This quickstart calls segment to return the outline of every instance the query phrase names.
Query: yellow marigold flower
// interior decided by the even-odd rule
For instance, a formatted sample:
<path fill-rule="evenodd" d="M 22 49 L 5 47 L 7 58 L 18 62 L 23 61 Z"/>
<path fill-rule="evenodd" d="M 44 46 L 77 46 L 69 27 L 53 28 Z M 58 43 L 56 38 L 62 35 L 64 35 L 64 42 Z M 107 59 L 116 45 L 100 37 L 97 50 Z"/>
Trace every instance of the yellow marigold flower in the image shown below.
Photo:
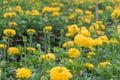
<path fill-rule="evenodd" d="M 39 60 L 45 60 L 46 55 L 41 55 L 39 58 Z"/>
<path fill-rule="evenodd" d="M 70 57 L 71 58 L 75 58 L 79 57 L 81 53 L 80 52 L 78 49 L 74 48 L 70 48 L 68 51 L 68 53 Z"/>
<path fill-rule="evenodd" d="M 60 7 L 44 7 L 42 10 L 43 14 L 45 12 L 56 12 L 60 11 Z"/>
<path fill-rule="evenodd" d="M 78 8 L 79 9 L 75 9 L 75 11 L 81 14 L 83 14 L 83 10 Z"/>
<path fill-rule="evenodd" d="M 103 40 L 101 41 L 107 43 L 108 42 L 108 38 L 105 34 L 104 36 L 100 36 L 99 39 Z"/>
<path fill-rule="evenodd" d="M 79 29 L 77 25 L 75 24 L 74 24 L 70 26 L 67 26 L 68 33 L 72 35 L 70 36 L 72 36 L 79 31 Z"/>
<path fill-rule="evenodd" d="M 49 60 L 55 60 L 55 55 L 51 53 L 49 53 L 46 55 L 46 59 Z"/>
<path fill-rule="evenodd" d="M 14 9 L 12 7 L 8 7 L 7 9 L 6 7 L 6 11 L 12 11 Z"/>
<path fill-rule="evenodd" d="M 105 28 L 105 24 L 104 26 L 103 21 L 97 21 L 97 22 L 92 24 L 89 29 L 91 31 L 97 30 L 98 31 L 106 29 Z"/>
<path fill-rule="evenodd" d="M 70 46 L 73 46 L 74 44 L 74 42 L 72 41 L 68 41 L 64 43 L 63 42 L 63 47 L 66 48 Z"/>
<path fill-rule="evenodd" d="M 78 45 L 79 46 L 89 48 L 95 45 L 93 44 L 94 42 L 94 40 L 92 38 L 86 37 L 80 34 L 79 34 L 75 36 L 74 39 L 74 43 Z"/>
<path fill-rule="evenodd" d="M 93 69 L 94 67 L 94 65 L 90 63 L 85 63 L 84 66 L 89 69 Z"/>
<path fill-rule="evenodd" d="M 98 38 L 97 38 L 95 39 L 94 40 L 94 46 L 98 46 L 103 44 L 102 40 Z"/>
<path fill-rule="evenodd" d="M 18 48 L 16 47 L 10 47 L 8 50 L 8 54 L 11 55 L 21 54 L 20 53 L 20 52 Z"/>
<path fill-rule="evenodd" d="M 9 2 L 6 0 L 2 3 L 5 5 Z"/>
<path fill-rule="evenodd" d="M 32 10 L 32 11 L 31 15 L 36 16 L 40 16 L 41 15 L 39 11 L 37 10 Z"/>
<path fill-rule="evenodd" d="M 52 30 L 52 26 L 45 26 L 43 30 L 46 31 L 51 31 Z"/>
<path fill-rule="evenodd" d="M 106 10 L 112 10 L 112 7 L 110 6 L 106 6 Z"/>
<path fill-rule="evenodd" d="M 87 55 L 88 60 L 89 59 L 93 57 L 91 55 Z"/>
<path fill-rule="evenodd" d="M 70 37 L 74 35 L 71 33 L 66 33 L 65 36 Z"/>
<path fill-rule="evenodd" d="M 9 26 L 16 26 L 19 25 L 15 22 L 9 22 Z"/>
<path fill-rule="evenodd" d="M 100 26 L 101 30 L 104 30 L 105 29 L 105 25 L 101 24 Z"/>
<path fill-rule="evenodd" d="M 4 14 L 4 18 L 10 18 L 17 15 L 16 14 L 15 12 L 9 12 Z"/>
<path fill-rule="evenodd" d="M 85 17 L 84 22 L 89 23 L 90 23 L 91 19 L 87 18 L 86 19 Z"/>
<path fill-rule="evenodd" d="M 16 31 L 13 29 L 5 29 L 3 32 L 4 35 L 7 36 L 12 36 L 12 37 L 16 35 Z"/>
<path fill-rule="evenodd" d="M 89 30 L 92 32 L 95 30 L 93 25 L 89 27 Z"/>
<path fill-rule="evenodd" d="M 87 58 L 92 58 L 92 56 L 96 55 L 95 52 L 91 51 L 93 52 L 89 52 L 87 56 Z"/>
<path fill-rule="evenodd" d="M 15 9 L 17 10 L 15 11 L 21 12 L 19 13 L 23 12 L 22 7 L 18 5 L 17 5 Z"/>
<path fill-rule="evenodd" d="M 103 10 L 98 10 L 99 15 L 100 14 L 103 14 Z"/>
<path fill-rule="evenodd" d="M 53 11 L 52 16 L 56 17 L 60 15 L 60 12 L 54 12 Z"/>
<path fill-rule="evenodd" d="M 92 14 L 91 11 L 87 10 L 85 12 L 86 15 L 91 15 Z"/>
<path fill-rule="evenodd" d="M 0 49 L 6 48 L 5 47 L 5 45 L 4 44 L 0 44 Z"/>
<path fill-rule="evenodd" d="M 91 36 L 90 35 L 90 33 L 87 29 L 85 30 L 81 30 L 80 33 L 81 34 L 87 37 Z"/>
<path fill-rule="evenodd" d="M 99 30 L 97 30 L 96 33 L 98 35 L 104 35 L 104 32 Z"/>
<path fill-rule="evenodd" d="M 104 67 L 110 66 L 113 65 L 109 62 L 102 62 L 98 64 L 97 67 L 99 69 L 103 68 Z"/>
<path fill-rule="evenodd" d="M 96 24 L 103 24 L 103 21 L 97 21 Z"/>
<path fill-rule="evenodd" d="M 47 60 L 47 61 L 51 60 L 55 60 L 55 55 L 51 53 L 47 53 L 49 54 L 41 55 L 39 58 L 39 60 Z"/>
<path fill-rule="evenodd" d="M 120 9 L 118 8 L 117 8 L 112 12 L 111 16 L 114 20 L 115 19 L 120 17 Z"/>
<path fill-rule="evenodd" d="M 100 29 L 100 25 L 96 23 L 94 25 L 95 30 L 99 30 Z"/>
<path fill-rule="evenodd" d="M 69 17 L 69 19 L 74 19 L 76 15 L 77 14 L 71 14 Z"/>
<path fill-rule="evenodd" d="M 120 29 L 119 30 L 118 28 L 117 33 L 120 34 Z"/>
<path fill-rule="evenodd" d="M 32 73 L 30 69 L 28 68 L 18 68 L 16 71 L 16 78 L 21 79 L 27 79 L 31 77 L 32 75 Z"/>
<path fill-rule="evenodd" d="M 68 59 L 68 62 L 71 63 L 74 61 L 72 59 Z"/>
<path fill-rule="evenodd" d="M 69 78 L 72 78 L 72 75 L 66 67 L 55 67 L 51 69 L 50 72 L 50 80 L 69 80 Z"/>
<path fill-rule="evenodd" d="M 27 51 L 34 52 L 35 52 L 36 49 L 33 47 L 27 47 Z"/>
<path fill-rule="evenodd" d="M 53 7 L 51 8 L 52 12 L 59 12 L 60 11 L 60 7 Z"/>
<path fill-rule="evenodd" d="M 27 32 L 29 34 L 33 34 L 37 32 L 33 29 L 28 29 Z"/>
<path fill-rule="evenodd" d="M 25 14 L 27 15 L 31 15 L 33 13 L 29 11 L 26 11 Z"/>
<path fill-rule="evenodd" d="M 88 55 L 96 55 L 96 53 L 94 52 L 89 52 Z"/>

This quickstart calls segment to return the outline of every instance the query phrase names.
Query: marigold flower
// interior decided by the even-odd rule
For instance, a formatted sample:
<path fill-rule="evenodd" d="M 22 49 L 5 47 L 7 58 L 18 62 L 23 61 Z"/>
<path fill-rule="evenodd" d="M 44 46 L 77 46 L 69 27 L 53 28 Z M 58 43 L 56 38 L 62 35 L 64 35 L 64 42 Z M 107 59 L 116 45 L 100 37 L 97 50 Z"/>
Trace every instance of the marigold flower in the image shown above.
<path fill-rule="evenodd" d="M 27 32 L 29 34 L 33 34 L 37 32 L 33 29 L 28 29 Z"/>
<path fill-rule="evenodd" d="M 9 26 L 16 26 L 19 25 L 15 22 L 9 22 Z"/>
<path fill-rule="evenodd" d="M 15 11 L 18 11 L 20 13 L 24 12 L 23 11 L 21 6 L 17 5 L 15 9 L 17 10 Z"/>
<path fill-rule="evenodd" d="M 7 36 L 12 36 L 12 37 L 16 35 L 16 31 L 13 29 L 5 29 L 3 32 L 4 35 Z"/>
<path fill-rule="evenodd" d="M 112 7 L 110 6 L 106 6 L 106 10 L 112 10 Z"/>
<path fill-rule="evenodd" d="M 91 19 L 87 18 L 86 19 L 85 17 L 84 22 L 89 23 L 90 23 Z"/>
<path fill-rule="evenodd" d="M 83 14 L 83 10 L 78 8 L 76 9 L 75 10 L 75 11 L 81 14 Z"/>
<path fill-rule="evenodd" d="M 60 7 L 44 7 L 42 10 L 43 13 L 48 12 L 56 12 L 60 11 Z"/>
<path fill-rule="evenodd" d="M 69 19 L 74 19 L 76 15 L 77 14 L 71 14 L 69 17 Z"/>
<path fill-rule="evenodd" d="M 40 16 L 41 15 L 39 11 L 37 10 L 32 10 L 32 13 L 30 13 L 34 16 Z"/>
<path fill-rule="evenodd" d="M 95 45 L 93 44 L 94 42 L 94 40 L 92 38 L 86 37 L 80 34 L 79 34 L 75 36 L 74 39 L 74 43 L 78 45 L 79 46 L 89 48 Z"/>
<path fill-rule="evenodd" d="M 20 52 L 18 48 L 16 47 L 10 47 L 8 50 L 8 54 L 11 55 L 21 54 L 20 53 Z"/>
<path fill-rule="evenodd" d="M 107 43 L 108 42 L 108 38 L 105 34 L 104 36 L 100 36 L 99 39 L 103 40 L 101 41 Z"/>
<path fill-rule="evenodd" d="M 103 10 L 98 10 L 99 15 L 100 14 L 103 14 Z"/>
<path fill-rule="evenodd" d="M 119 30 L 118 28 L 117 33 L 120 34 L 120 29 Z"/>
<path fill-rule="evenodd" d="M 118 8 L 117 8 L 112 12 L 111 17 L 114 19 L 116 19 L 120 17 L 120 9 Z"/>
<path fill-rule="evenodd" d="M 17 15 L 16 14 L 15 12 L 9 12 L 4 14 L 4 18 L 10 18 Z"/>
<path fill-rule="evenodd" d="M 27 79 L 31 77 L 32 75 L 32 73 L 30 69 L 28 68 L 18 68 L 16 71 L 16 78 L 21 79 Z"/>
<path fill-rule="evenodd" d="M 51 53 L 47 53 L 49 54 L 42 55 L 38 58 L 41 60 L 47 60 L 47 61 L 51 60 L 55 60 L 55 55 Z"/>
<path fill-rule="evenodd" d="M 104 32 L 99 30 L 97 30 L 96 33 L 98 35 L 104 35 Z"/>
<path fill-rule="evenodd" d="M 63 47 L 66 48 L 70 46 L 73 46 L 74 44 L 74 42 L 72 41 L 68 41 L 64 43 L 63 42 Z"/>
<path fill-rule="evenodd" d="M 36 49 L 33 47 L 27 47 L 27 51 L 34 52 L 35 52 Z"/>
<path fill-rule="evenodd" d="M 85 12 L 86 15 L 91 15 L 93 13 L 91 11 L 87 10 Z"/>
<path fill-rule="evenodd" d="M 43 30 L 46 31 L 51 31 L 52 30 L 52 26 L 45 26 Z"/>
<path fill-rule="evenodd" d="M 96 55 L 95 52 L 89 52 L 87 56 L 87 58 L 92 58 L 92 56 Z"/>
<path fill-rule="evenodd" d="M 93 69 L 94 67 L 94 65 L 90 63 L 85 63 L 84 66 L 89 69 Z"/>
<path fill-rule="evenodd" d="M 5 45 L 4 44 L 0 44 L 0 49 L 6 48 L 5 47 Z"/>
<path fill-rule="evenodd" d="M 72 35 L 74 34 L 69 33 L 64 34 L 68 37 L 74 36 Z"/>
<path fill-rule="evenodd" d="M 68 51 L 68 53 L 71 58 L 75 58 L 79 56 L 80 55 L 80 51 L 78 49 L 74 48 L 70 48 Z"/>
<path fill-rule="evenodd" d="M 94 40 L 93 46 L 94 44 L 94 46 L 98 46 L 103 44 L 102 40 L 98 38 L 97 38 L 95 39 Z"/>
<path fill-rule="evenodd" d="M 74 24 L 70 26 L 67 26 L 68 33 L 72 36 L 79 31 L 79 29 L 77 25 L 75 24 Z"/>
<path fill-rule="evenodd" d="M 100 62 L 97 66 L 98 69 L 100 69 L 104 67 L 110 66 L 113 65 L 109 62 Z"/>
<path fill-rule="evenodd" d="M 74 61 L 72 59 L 68 59 L 68 62 L 71 63 Z"/>
<path fill-rule="evenodd" d="M 54 12 L 53 11 L 52 16 L 56 17 L 60 15 L 60 12 Z"/>
<path fill-rule="evenodd" d="M 103 21 L 97 21 L 97 22 L 92 24 L 89 29 L 91 31 L 96 31 L 97 30 L 98 31 L 106 29 L 105 28 L 105 24 L 104 26 Z"/>
<path fill-rule="evenodd" d="M 55 67 L 51 69 L 50 72 L 50 80 L 69 80 L 69 78 L 72 78 L 72 75 L 66 67 Z"/>
<path fill-rule="evenodd" d="M 25 14 L 27 15 L 31 15 L 33 13 L 29 11 L 26 11 Z"/>
<path fill-rule="evenodd" d="M 87 37 L 91 36 L 90 35 L 90 33 L 87 29 L 85 30 L 81 30 L 80 33 L 81 34 Z"/>
<path fill-rule="evenodd" d="M 55 60 L 55 55 L 51 53 L 48 53 L 46 56 L 48 60 Z"/>

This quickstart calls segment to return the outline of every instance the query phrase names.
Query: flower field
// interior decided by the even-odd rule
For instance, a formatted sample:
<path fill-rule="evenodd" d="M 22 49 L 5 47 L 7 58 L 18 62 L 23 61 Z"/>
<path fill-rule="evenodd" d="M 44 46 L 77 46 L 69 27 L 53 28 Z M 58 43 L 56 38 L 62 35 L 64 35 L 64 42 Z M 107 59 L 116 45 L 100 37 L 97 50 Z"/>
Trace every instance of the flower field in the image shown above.
<path fill-rule="evenodd" d="M 120 0 L 1 0 L 0 3 L 0 80 L 120 80 L 120 22 Z"/>

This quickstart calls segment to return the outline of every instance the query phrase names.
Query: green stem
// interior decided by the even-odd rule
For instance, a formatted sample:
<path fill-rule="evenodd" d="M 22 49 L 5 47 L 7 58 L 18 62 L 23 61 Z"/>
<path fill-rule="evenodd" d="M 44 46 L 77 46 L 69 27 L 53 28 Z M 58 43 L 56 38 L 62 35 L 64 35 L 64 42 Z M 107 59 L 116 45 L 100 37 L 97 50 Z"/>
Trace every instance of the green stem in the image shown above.
<path fill-rule="evenodd" d="M 44 37 L 45 47 L 45 55 L 47 52 L 47 34 L 48 33 L 44 32 L 44 35 L 45 39 Z"/>
<path fill-rule="evenodd" d="M 61 28 L 60 35 L 60 47 L 62 47 L 63 41 L 64 30 L 62 29 Z"/>
<path fill-rule="evenodd" d="M 50 52 L 50 33 L 49 31 L 47 35 L 48 47 L 48 52 Z"/>
<path fill-rule="evenodd" d="M 30 46 L 32 46 L 32 36 L 34 35 L 30 34 L 29 35 L 30 38 L 29 43 L 30 41 Z"/>
<path fill-rule="evenodd" d="M 26 42 L 24 42 L 24 46 L 25 58 L 25 65 L 27 68 L 27 62 L 26 64 L 27 60 L 26 62 L 27 57 L 26 50 Z"/>

